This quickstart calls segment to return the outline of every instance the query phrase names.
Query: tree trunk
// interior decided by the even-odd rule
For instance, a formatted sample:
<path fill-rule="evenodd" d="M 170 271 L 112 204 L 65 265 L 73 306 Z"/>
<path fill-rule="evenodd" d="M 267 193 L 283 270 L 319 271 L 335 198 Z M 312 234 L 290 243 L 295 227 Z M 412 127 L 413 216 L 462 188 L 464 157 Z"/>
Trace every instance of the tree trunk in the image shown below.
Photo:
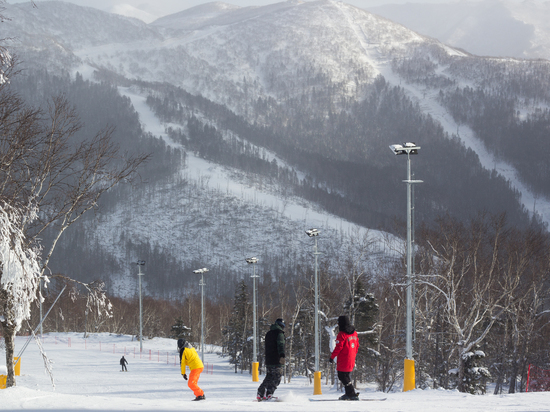
<path fill-rule="evenodd" d="M 15 332 L 15 326 L 6 325 L 6 323 L 2 321 L 2 326 L 4 334 L 5 346 L 6 360 L 7 374 L 6 387 L 11 387 L 16 386 L 15 376 L 14 359 L 14 352 L 15 344 L 14 346 Z"/>
<path fill-rule="evenodd" d="M 519 361 L 518 356 L 519 332 L 517 324 L 514 326 L 514 330 L 512 336 L 512 343 L 513 347 L 512 356 L 512 365 L 510 373 L 509 388 L 508 393 L 516 393 L 516 384 L 518 372 Z"/>
<path fill-rule="evenodd" d="M 463 341 L 459 341 L 458 346 L 459 347 L 458 354 L 458 388 L 459 392 L 463 393 L 466 392 L 465 373 L 465 365 L 466 363 L 463 356 L 465 351 L 464 350 L 464 345 Z"/>

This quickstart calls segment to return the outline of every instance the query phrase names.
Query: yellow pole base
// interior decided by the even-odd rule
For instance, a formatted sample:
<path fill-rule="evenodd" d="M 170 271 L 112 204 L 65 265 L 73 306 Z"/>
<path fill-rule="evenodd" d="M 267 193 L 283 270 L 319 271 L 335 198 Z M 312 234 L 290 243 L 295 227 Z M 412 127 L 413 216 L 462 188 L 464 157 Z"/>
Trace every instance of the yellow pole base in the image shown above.
<path fill-rule="evenodd" d="M 405 359 L 404 362 L 404 377 L 403 392 L 415 389 L 415 364 L 414 360 L 409 359 Z"/>
<path fill-rule="evenodd" d="M 321 385 L 321 373 L 320 371 L 316 371 L 315 373 L 314 371 L 314 390 L 313 394 L 316 395 L 320 395 L 322 394 Z"/>
<path fill-rule="evenodd" d="M 7 375 L 0 375 L 0 389 L 6 389 L 6 387 Z"/>
<path fill-rule="evenodd" d="M 15 376 L 20 376 L 21 362 L 21 361 L 20 357 L 14 357 L 14 364 Z"/>
<path fill-rule="evenodd" d="M 258 382 L 259 380 L 259 362 L 252 362 L 252 381 L 254 382 Z"/>

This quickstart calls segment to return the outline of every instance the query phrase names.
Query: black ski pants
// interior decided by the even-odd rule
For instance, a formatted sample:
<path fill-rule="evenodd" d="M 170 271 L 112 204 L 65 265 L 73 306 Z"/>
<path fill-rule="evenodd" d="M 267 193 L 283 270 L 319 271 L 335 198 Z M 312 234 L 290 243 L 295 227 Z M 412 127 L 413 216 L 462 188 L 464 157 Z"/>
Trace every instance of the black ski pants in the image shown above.
<path fill-rule="evenodd" d="M 274 393 L 281 381 L 282 376 L 283 372 L 283 365 L 279 366 L 266 366 L 266 375 L 262 383 L 258 389 L 258 396 L 265 397 Z"/>
<path fill-rule="evenodd" d="M 345 394 L 351 397 L 357 396 L 355 394 L 355 390 L 352 383 L 351 382 L 351 372 L 344 372 L 338 371 L 337 373 L 338 377 L 345 389 Z"/>

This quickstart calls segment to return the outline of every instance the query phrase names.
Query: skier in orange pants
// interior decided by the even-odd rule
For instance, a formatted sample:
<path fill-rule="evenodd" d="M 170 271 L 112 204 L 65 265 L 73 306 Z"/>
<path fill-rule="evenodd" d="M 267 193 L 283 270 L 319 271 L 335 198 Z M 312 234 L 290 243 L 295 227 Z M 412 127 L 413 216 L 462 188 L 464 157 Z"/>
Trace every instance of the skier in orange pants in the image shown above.
<path fill-rule="evenodd" d="M 185 380 L 188 380 L 188 386 L 193 392 L 196 397 L 193 401 L 205 400 L 204 391 L 198 386 L 198 382 L 200 375 L 204 368 L 204 366 L 195 349 L 187 342 L 183 339 L 178 339 L 178 348 L 180 356 L 181 372 Z M 186 373 L 186 367 L 189 367 L 190 371 L 189 379 Z"/>

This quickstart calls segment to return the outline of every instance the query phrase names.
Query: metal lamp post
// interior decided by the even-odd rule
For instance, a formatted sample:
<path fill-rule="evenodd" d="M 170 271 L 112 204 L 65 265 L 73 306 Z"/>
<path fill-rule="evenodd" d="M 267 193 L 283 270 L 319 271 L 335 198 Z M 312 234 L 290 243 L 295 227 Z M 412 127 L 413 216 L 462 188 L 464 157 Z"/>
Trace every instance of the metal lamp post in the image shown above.
<path fill-rule="evenodd" d="M 321 385 L 321 374 L 319 366 L 319 321 L 318 317 L 319 307 L 319 293 L 318 270 L 318 261 L 317 257 L 320 253 L 318 251 L 317 242 L 317 238 L 320 232 L 316 229 L 310 229 L 305 231 L 309 237 L 313 237 L 315 240 L 314 246 L 315 266 L 315 276 L 314 280 L 315 298 L 314 320 L 315 324 L 315 361 L 314 384 L 314 395 L 318 395 L 322 394 Z"/>
<path fill-rule="evenodd" d="M 201 338 L 200 342 L 201 350 L 201 359 L 204 363 L 204 284 L 205 286 L 203 274 L 209 271 L 206 267 L 201 269 L 197 269 L 192 272 L 196 274 L 201 274 L 201 280 L 199 284 L 201 287 Z"/>
<path fill-rule="evenodd" d="M 412 291 L 413 287 L 412 270 L 412 200 L 411 191 L 412 185 L 416 183 L 422 183 L 422 180 L 412 180 L 411 175 L 411 169 L 410 156 L 418 154 L 420 147 L 411 142 L 401 144 L 395 144 L 389 146 L 392 151 L 395 155 L 407 155 L 407 180 L 403 181 L 407 184 L 407 247 L 406 266 L 407 268 L 406 281 L 406 354 L 404 376 L 404 385 L 403 390 L 407 391 L 415 388 L 415 372 L 412 345 L 413 306 L 412 301 Z"/>
<path fill-rule="evenodd" d="M 256 264 L 259 260 L 255 257 L 250 258 L 246 258 L 246 262 L 253 265 L 253 277 L 252 275 L 253 283 L 253 348 L 252 371 L 252 382 L 259 382 L 259 374 L 258 370 L 259 368 L 259 364 L 257 360 L 257 313 L 256 290 L 256 278 L 260 277 L 256 275 L 255 270 Z"/>
<path fill-rule="evenodd" d="M 140 354 L 142 351 L 142 336 L 143 338 L 142 329 L 142 279 L 143 273 L 141 272 L 141 268 L 145 265 L 145 261 L 141 260 L 139 260 L 135 263 L 138 265 L 138 269 L 139 273 L 138 272 L 139 288 L 139 306 L 140 328 L 139 338 L 140 346 Z"/>

